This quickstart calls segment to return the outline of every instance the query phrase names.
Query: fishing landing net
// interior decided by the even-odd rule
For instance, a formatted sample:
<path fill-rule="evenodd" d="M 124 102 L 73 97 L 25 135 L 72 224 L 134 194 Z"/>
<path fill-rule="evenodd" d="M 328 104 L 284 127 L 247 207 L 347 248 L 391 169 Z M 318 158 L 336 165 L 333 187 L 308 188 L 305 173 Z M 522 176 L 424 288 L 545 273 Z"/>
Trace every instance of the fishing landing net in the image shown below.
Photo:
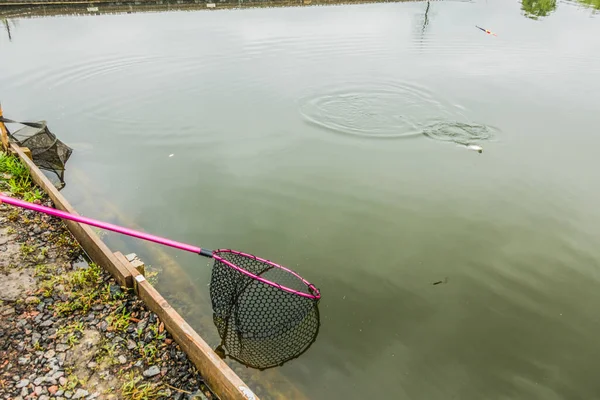
<path fill-rule="evenodd" d="M 215 351 L 222 357 L 230 357 L 248 366 L 262 370 L 281 365 L 290 360 L 298 357 L 310 347 L 317 337 L 320 324 L 318 305 L 320 294 L 318 289 L 291 270 L 266 260 L 247 254 L 231 250 L 218 250 L 213 252 L 214 263 L 210 286 L 210 293 L 213 310 L 213 319 L 222 341 Z"/>
<path fill-rule="evenodd" d="M 36 123 L 30 122 L 19 122 L 0 117 L 0 122 L 22 124 L 24 127 L 13 133 L 9 133 L 9 137 L 17 144 L 21 147 L 27 147 L 31 152 L 32 160 L 36 166 L 42 170 L 48 171 L 56 175 L 60 182 L 58 186 L 62 188 L 65 184 L 64 177 L 65 166 L 67 161 L 71 155 L 73 150 L 61 141 L 49 130 L 45 121 L 40 121 Z"/>

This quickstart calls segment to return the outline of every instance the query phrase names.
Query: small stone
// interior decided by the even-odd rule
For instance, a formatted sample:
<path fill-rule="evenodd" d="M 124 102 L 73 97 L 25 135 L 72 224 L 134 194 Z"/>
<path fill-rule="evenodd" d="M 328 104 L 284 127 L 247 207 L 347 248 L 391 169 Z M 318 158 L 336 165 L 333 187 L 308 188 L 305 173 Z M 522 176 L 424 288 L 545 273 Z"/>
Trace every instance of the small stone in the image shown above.
<path fill-rule="evenodd" d="M 148 321 L 146 320 L 141 320 L 141 321 L 137 323 L 137 329 L 138 331 L 142 331 L 145 330 L 148 323 Z"/>
<path fill-rule="evenodd" d="M 109 287 L 110 295 L 113 300 L 117 298 L 122 295 L 122 291 L 119 285 L 112 285 L 112 283 Z"/>
<path fill-rule="evenodd" d="M 51 349 L 52 350 L 48 350 L 44 355 L 45 358 L 48 359 L 55 357 L 56 353 L 55 351 Z"/>
<path fill-rule="evenodd" d="M 62 371 L 58 371 L 56 372 L 52 375 L 53 380 L 54 379 L 59 379 L 59 378 L 64 376 L 64 372 Z"/>
<path fill-rule="evenodd" d="M 75 393 L 72 398 L 74 399 L 78 399 L 83 398 L 87 396 L 88 396 L 89 392 L 80 388 L 75 392 Z"/>
<path fill-rule="evenodd" d="M 50 397 L 46 395 L 41 395 L 39 398 L 39 400 L 50 400 Z"/>
<path fill-rule="evenodd" d="M 70 391 L 66 391 L 64 394 L 64 397 L 68 399 L 71 399 L 73 395 L 74 394 Z"/>
<path fill-rule="evenodd" d="M 58 378 L 59 383 L 61 386 L 65 386 L 67 384 L 68 380 L 63 376 L 63 377 Z"/>
<path fill-rule="evenodd" d="M 15 309 L 11 307 L 10 307 L 3 311 L 2 315 L 5 316 L 9 316 L 15 314 Z"/>
<path fill-rule="evenodd" d="M 27 379 L 23 379 L 16 385 L 16 389 L 17 387 L 18 389 L 26 387 L 31 382 Z"/>
<path fill-rule="evenodd" d="M 50 319 L 49 319 L 45 321 L 40 324 L 41 327 L 48 327 L 50 326 L 55 322 Z"/>
<path fill-rule="evenodd" d="M 21 390 L 21 396 L 24 397 L 28 396 L 29 395 L 29 391 L 27 387 L 23 387 Z"/>
<path fill-rule="evenodd" d="M 30 360 L 27 358 L 22 357 L 18 359 L 18 364 L 21 365 L 25 365 L 29 364 Z"/>
<path fill-rule="evenodd" d="M 44 378 L 43 377 L 40 377 L 36 378 L 33 382 L 33 383 L 35 386 L 39 386 L 44 382 Z"/>
<path fill-rule="evenodd" d="M 121 354 L 118 358 L 118 360 L 120 363 L 121 364 L 125 364 L 127 361 L 126 357 L 122 355 Z"/>
<path fill-rule="evenodd" d="M 56 394 L 58 390 L 58 386 L 54 385 L 49 387 L 48 386 L 48 391 L 51 395 L 55 395 Z"/>
<path fill-rule="evenodd" d="M 40 386 L 36 386 L 34 390 L 34 393 L 38 396 L 40 396 L 42 394 L 43 390 L 44 389 Z"/>
<path fill-rule="evenodd" d="M 59 352 L 64 352 L 68 350 L 69 348 L 69 346 L 65 344 L 57 344 L 56 347 L 56 351 Z"/>
<path fill-rule="evenodd" d="M 35 332 L 33 333 L 32 334 L 32 342 L 33 344 L 38 343 L 41 338 L 41 334 Z"/>
<path fill-rule="evenodd" d="M 133 340 L 129 339 L 127 341 L 127 348 L 130 350 L 135 349 L 137 346 L 135 342 Z"/>
<path fill-rule="evenodd" d="M 89 369 L 93 369 L 97 367 L 97 363 L 93 361 L 92 361 L 88 363 L 87 366 Z"/>
<path fill-rule="evenodd" d="M 64 391 L 63 390 L 59 390 L 55 393 L 55 397 L 59 397 L 60 398 L 64 393 Z"/>
<path fill-rule="evenodd" d="M 106 321 L 102 321 L 98 326 L 98 328 L 99 330 L 104 332 L 104 330 L 105 332 L 108 326 L 108 323 Z"/>
<path fill-rule="evenodd" d="M 160 372 L 160 370 L 158 366 L 153 366 L 143 372 L 143 376 L 146 377 L 152 377 L 158 375 Z"/>

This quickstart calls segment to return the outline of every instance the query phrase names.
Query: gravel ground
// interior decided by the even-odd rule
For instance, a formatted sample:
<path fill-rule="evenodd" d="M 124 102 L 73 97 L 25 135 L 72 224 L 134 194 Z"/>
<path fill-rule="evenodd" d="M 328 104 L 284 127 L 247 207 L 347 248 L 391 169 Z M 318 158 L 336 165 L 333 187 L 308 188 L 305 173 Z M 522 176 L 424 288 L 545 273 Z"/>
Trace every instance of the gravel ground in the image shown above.
<path fill-rule="evenodd" d="M 207 399 L 217 398 L 204 384 L 201 375 L 164 328 L 164 324 L 137 299 L 135 295 L 118 286 L 107 272 L 83 259 L 80 247 L 60 219 L 2 204 L 0 208 L 0 399 Z M 0 191 L 5 190 L 7 175 L 0 174 Z M 53 205 L 42 195 L 42 199 L 37 201 L 47 206 Z"/>

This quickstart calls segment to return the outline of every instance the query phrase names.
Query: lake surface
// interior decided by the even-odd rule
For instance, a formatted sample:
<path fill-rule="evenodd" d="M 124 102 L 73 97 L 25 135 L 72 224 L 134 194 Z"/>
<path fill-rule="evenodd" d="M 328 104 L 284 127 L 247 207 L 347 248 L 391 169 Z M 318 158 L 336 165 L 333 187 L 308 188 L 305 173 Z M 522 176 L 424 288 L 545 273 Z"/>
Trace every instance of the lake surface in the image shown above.
<path fill-rule="evenodd" d="M 293 386 L 309 399 L 599 399 L 600 332 L 600 159 L 600 20 L 594 7 L 578 3 L 483 0 L 474 2 L 444 1 L 310 7 L 37 18 L 10 20 L 12 40 L 0 35 L 0 98 L 7 118 L 48 121 L 50 129 L 75 150 L 68 163 L 64 194 L 81 213 L 207 248 L 233 248 L 284 263 L 318 286 L 322 293 L 320 335 L 307 353 L 278 369 L 259 372 L 232 365 L 266 399 Z M 110 233 L 105 238 L 115 251 L 136 252 L 150 265 L 164 268 L 158 287 L 212 344 L 216 345 L 208 298 L 209 269 L 205 258 Z M 464 146 L 482 145 L 482 154 Z M 496 37 L 477 29 L 476 25 L 494 32 Z"/>

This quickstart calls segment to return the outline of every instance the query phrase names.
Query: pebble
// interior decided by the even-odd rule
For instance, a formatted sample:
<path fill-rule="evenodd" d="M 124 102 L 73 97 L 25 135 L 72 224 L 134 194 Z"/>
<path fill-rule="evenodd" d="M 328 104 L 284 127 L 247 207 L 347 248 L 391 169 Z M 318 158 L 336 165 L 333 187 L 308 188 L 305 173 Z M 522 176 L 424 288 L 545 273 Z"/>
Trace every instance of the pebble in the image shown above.
<path fill-rule="evenodd" d="M 9 316 L 15 314 L 15 309 L 11 307 L 10 307 L 3 311 L 2 315 L 5 316 Z"/>
<path fill-rule="evenodd" d="M 121 364 L 125 364 L 127 361 L 126 357 L 122 355 L 120 355 L 119 354 L 118 359 L 120 363 Z"/>
<path fill-rule="evenodd" d="M 55 395 L 58 391 L 58 386 L 54 385 L 49 387 L 48 386 L 48 391 L 51 395 Z"/>
<path fill-rule="evenodd" d="M 19 389 L 25 387 L 31 382 L 27 379 L 22 379 L 15 387 Z"/>
<path fill-rule="evenodd" d="M 55 351 L 51 349 L 52 350 L 48 350 L 44 355 L 44 357 L 48 359 L 53 358 L 56 354 L 56 352 Z"/>
<path fill-rule="evenodd" d="M 74 399 L 79 399 L 88 396 L 89 392 L 83 389 L 79 388 L 72 397 Z"/>
<path fill-rule="evenodd" d="M 158 375 L 160 372 L 160 370 L 158 366 L 153 366 L 143 372 L 143 376 L 146 377 L 152 377 Z"/>
<path fill-rule="evenodd" d="M 50 319 L 49 319 L 45 321 L 40 324 L 41 327 L 50 327 L 54 322 Z"/>
<path fill-rule="evenodd" d="M 57 344 L 56 347 L 56 351 L 60 353 L 63 352 L 67 351 L 69 348 L 69 346 L 65 344 Z"/>
<path fill-rule="evenodd" d="M 27 358 L 22 357 L 18 359 L 18 364 L 21 365 L 25 365 L 29 364 L 30 360 Z"/>
<path fill-rule="evenodd" d="M 68 380 L 64 377 L 59 377 L 61 378 L 58 378 L 59 383 L 61 386 L 65 386 L 67 384 Z"/>

